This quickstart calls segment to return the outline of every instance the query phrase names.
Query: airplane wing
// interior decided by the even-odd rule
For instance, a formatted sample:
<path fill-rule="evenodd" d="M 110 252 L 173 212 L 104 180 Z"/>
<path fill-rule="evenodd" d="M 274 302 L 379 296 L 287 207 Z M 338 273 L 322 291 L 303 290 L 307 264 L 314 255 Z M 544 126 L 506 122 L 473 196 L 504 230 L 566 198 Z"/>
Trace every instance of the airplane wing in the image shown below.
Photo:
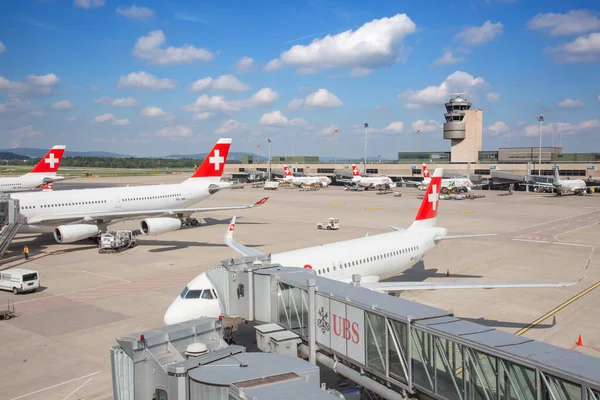
<path fill-rule="evenodd" d="M 466 238 L 480 237 L 489 236 L 494 236 L 498 235 L 494 233 L 492 234 L 478 234 L 458 235 L 454 235 L 438 236 L 434 239 L 438 241 L 441 240 L 459 239 Z"/>
<path fill-rule="evenodd" d="M 195 213 L 230 210 L 245 209 L 251 208 L 262 205 L 270 198 L 266 197 L 250 205 L 238 206 L 205 207 L 203 208 L 188 208 L 157 210 L 123 211 L 113 211 L 109 213 L 91 213 L 81 212 L 57 214 L 32 218 L 27 220 L 27 224 L 36 225 L 54 225 L 84 223 L 93 223 L 98 222 L 107 223 L 116 220 L 126 220 L 143 218 L 148 217 L 186 217 Z"/>
<path fill-rule="evenodd" d="M 593 248 L 585 264 L 582 272 L 579 278 L 575 281 L 559 282 L 455 282 L 385 282 L 361 283 L 361 286 L 375 291 L 386 292 L 394 291 L 417 290 L 455 289 L 483 289 L 506 288 L 531 288 L 554 287 L 563 287 L 575 285 L 584 279 L 590 264 L 595 247 Z"/>
<path fill-rule="evenodd" d="M 236 218 L 235 215 L 232 219 L 224 238 L 224 243 L 231 248 L 240 254 L 245 257 L 250 256 L 258 256 L 265 254 L 261 252 L 243 245 L 237 242 L 233 238 L 233 234 L 235 227 Z"/>

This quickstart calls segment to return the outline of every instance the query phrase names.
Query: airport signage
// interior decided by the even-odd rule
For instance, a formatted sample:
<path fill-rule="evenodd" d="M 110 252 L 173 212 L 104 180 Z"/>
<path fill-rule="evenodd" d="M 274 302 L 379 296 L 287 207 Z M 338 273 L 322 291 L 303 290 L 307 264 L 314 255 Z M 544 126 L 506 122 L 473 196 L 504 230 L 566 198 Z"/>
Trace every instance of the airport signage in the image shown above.
<path fill-rule="evenodd" d="M 316 307 L 317 329 L 316 342 L 337 352 L 348 357 L 361 364 L 365 365 L 365 349 L 364 312 L 363 310 L 317 294 L 316 299 Z"/>
<path fill-rule="evenodd" d="M 595 170 L 595 166 L 593 165 L 588 165 L 587 168 L 589 170 Z"/>
<path fill-rule="evenodd" d="M 496 169 L 496 165 L 490 165 L 490 169 Z"/>

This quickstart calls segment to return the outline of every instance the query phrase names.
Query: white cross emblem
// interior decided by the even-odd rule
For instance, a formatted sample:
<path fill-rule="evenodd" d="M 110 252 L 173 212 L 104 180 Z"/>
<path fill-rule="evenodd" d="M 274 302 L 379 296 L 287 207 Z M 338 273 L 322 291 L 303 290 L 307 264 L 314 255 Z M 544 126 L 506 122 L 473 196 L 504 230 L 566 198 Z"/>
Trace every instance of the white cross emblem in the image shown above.
<path fill-rule="evenodd" d="M 59 163 L 59 159 L 56 159 L 53 153 L 50 153 L 49 157 L 44 159 L 45 163 L 49 164 L 52 169 L 54 169 L 55 163 Z"/>
<path fill-rule="evenodd" d="M 214 165 L 215 171 L 219 171 L 220 169 L 220 165 L 225 162 L 225 161 L 224 157 L 220 156 L 220 152 L 218 149 L 214 151 L 214 156 L 210 157 L 209 158 L 209 163 L 210 163 Z"/>
<path fill-rule="evenodd" d="M 432 207 L 434 211 L 435 211 L 437 207 L 437 203 L 439 199 L 439 194 L 437 191 L 437 185 L 433 184 L 435 185 L 432 185 L 432 194 L 431 192 L 428 196 L 428 202 L 432 203 Z"/>

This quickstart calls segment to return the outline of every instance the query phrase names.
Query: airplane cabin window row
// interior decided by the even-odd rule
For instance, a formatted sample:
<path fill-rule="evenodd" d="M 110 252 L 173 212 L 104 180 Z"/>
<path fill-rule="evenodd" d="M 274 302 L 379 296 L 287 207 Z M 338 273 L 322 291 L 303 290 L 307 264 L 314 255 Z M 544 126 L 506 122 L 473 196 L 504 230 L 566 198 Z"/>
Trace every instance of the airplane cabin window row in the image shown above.
<path fill-rule="evenodd" d="M 178 197 L 182 195 L 180 194 L 170 194 L 168 195 L 152 196 L 135 198 L 131 198 L 123 199 L 123 201 L 130 201 L 147 200 L 154 199 L 165 198 Z"/>
<path fill-rule="evenodd" d="M 91 201 L 71 202 L 68 203 L 48 204 L 39 205 L 39 208 L 44 208 L 65 207 L 83 205 L 96 204 L 107 203 L 107 200 L 95 200 Z M 21 206 L 20 208 L 21 210 L 28 209 L 34 209 L 38 206 L 32 205 L 28 206 Z"/>
<path fill-rule="evenodd" d="M 416 251 L 420 248 L 417 246 L 412 246 L 407 248 L 381 254 L 353 261 L 348 262 L 340 263 L 340 270 L 364 264 L 371 262 L 405 254 L 414 251 Z M 331 272 L 330 266 L 322 269 L 317 270 L 317 274 L 322 274 Z M 337 270 L 335 265 L 332 267 L 334 272 Z"/>

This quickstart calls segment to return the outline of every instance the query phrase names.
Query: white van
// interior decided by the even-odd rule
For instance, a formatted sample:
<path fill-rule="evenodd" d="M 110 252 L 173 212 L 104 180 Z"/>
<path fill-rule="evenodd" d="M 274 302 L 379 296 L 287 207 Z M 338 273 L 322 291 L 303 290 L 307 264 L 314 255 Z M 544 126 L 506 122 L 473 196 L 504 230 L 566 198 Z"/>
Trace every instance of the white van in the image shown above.
<path fill-rule="evenodd" d="M 40 286 L 39 276 L 37 271 L 24 269 L 14 268 L 0 271 L 0 289 L 11 291 L 15 294 L 38 290 Z"/>

